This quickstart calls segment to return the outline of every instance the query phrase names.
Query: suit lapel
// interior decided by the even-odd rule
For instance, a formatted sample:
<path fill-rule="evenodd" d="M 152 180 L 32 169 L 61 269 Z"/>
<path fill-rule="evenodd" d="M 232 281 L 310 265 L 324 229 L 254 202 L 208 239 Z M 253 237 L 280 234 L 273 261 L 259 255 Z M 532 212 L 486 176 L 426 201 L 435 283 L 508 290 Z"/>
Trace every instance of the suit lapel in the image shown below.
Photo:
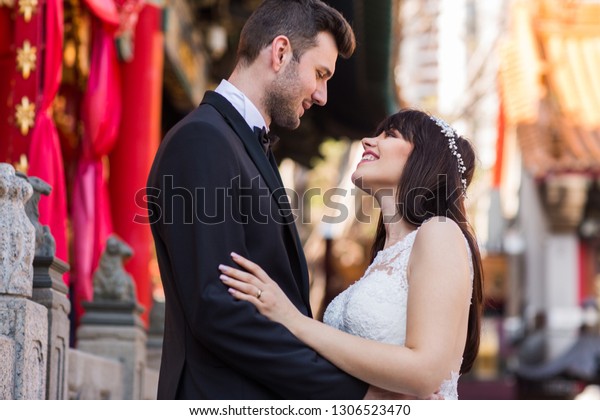
<path fill-rule="evenodd" d="M 289 216 L 287 219 L 287 225 L 291 231 L 299 261 L 302 275 L 305 283 L 301 290 L 305 301 L 309 310 L 309 315 L 312 316 L 309 299 L 308 278 L 309 280 L 308 268 L 302 246 L 293 217 L 293 213 L 290 206 L 287 195 L 283 187 L 283 183 L 279 173 L 278 166 L 273 153 L 270 151 L 268 155 L 270 164 L 282 187 L 274 195 L 281 207 Z"/>
<path fill-rule="evenodd" d="M 202 104 L 207 104 L 213 106 L 223 117 L 237 134 L 242 141 L 247 152 L 261 174 L 279 208 L 293 239 L 297 256 L 301 270 L 300 289 L 310 311 L 308 292 L 308 271 L 306 262 L 293 217 L 293 213 L 281 180 L 276 162 L 271 152 L 267 158 L 253 131 L 235 108 L 221 95 L 212 91 L 207 91 L 203 99 Z"/>
<path fill-rule="evenodd" d="M 278 179 L 265 156 L 264 152 L 260 146 L 253 131 L 248 125 L 241 115 L 237 111 L 224 97 L 215 92 L 207 91 L 202 102 L 204 104 L 208 104 L 214 107 L 225 119 L 243 142 L 245 148 L 267 184 L 267 185 L 272 192 L 277 190 L 280 186 Z"/>

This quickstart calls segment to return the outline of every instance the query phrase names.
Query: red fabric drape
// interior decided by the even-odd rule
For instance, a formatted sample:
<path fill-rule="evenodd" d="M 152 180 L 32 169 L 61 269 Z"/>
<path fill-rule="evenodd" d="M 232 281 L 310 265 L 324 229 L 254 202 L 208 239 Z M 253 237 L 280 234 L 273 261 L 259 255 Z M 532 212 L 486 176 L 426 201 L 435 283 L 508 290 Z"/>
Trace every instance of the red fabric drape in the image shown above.
<path fill-rule="evenodd" d="M 104 164 L 116 141 L 121 117 L 121 103 L 120 80 L 116 49 L 114 41 L 114 20 L 106 22 L 94 17 L 93 28 L 92 54 L 89 79 L 82 105 L 82 118 L 84 125 L 84 135 L 82 141 L 82 153 L 77 168 L 73 194 L 72 212 L 74 243 L 74 274 L 77 278 L 74 282 L 76 321 L 84 311 L 80 302 L 91 300 L 93 296 L 92 276 L 96 267 L 107 237 L 112 231 L 106 169 Z M 100 3 L 88 0 L 87 3 Z"/>
<path fill-rule="evenodd" d="M 0 76 L 0 110 L 0 115 L 7 116 L 0 119 L 0 162 L 13 163 L 12 155 L 10 134 L 11 130 L 11 122 L 8 117 L 14 111 L 9 100 L 13 87 L 12 83 L 13 77 L 13 73 L 16 72 L 15 61 L 15 54 L 13 46 L 14 38 L 14 21 L 11 16 L 12 9 L 5 7 L 0 7 Z"/>
<path fill-rule="evenodd" d="M 85 0 L 85 3 L 94 15 L 101 21 L 109 27 L 116 29 L 119 25 L 119 17 L 116 5 L 113 0 Z"/>
<path fill-rule="evenodd" d="M 148 175 L 155 154 L 160 142 L 160 122 L 163 63 L 164 58 L 163 35 L 161 30 L 162 9 L 148 3 L 140 13 L 135 30 L 135 54 L 131 62 L 121 63 L 123 106 L 123 118 L 120 128 L 119 139 L 110 157 L 111 174 L 110 187 L 113 220 L 115 231 L 134 249 L 134 256 L 127 262 L 126 269 L 135 279 L 138 300 L 146 309 L 142 319 L 147 322 L 152 303 L 152 289 L 150 267 L 153 243 L 149 224 L 135 222 L 136 215 L 145 215 L 144 208 L 138 206 L 142 203 L 137 194 L 144 191 Z"/>
<path fill-rule="evenodd" d="M 68 262 L 68 250 L 66 224 L 67 216 L 65 175 L 59 137 L 51 115 L 51 106 L 59 87 L 61 79 L 62 63 L 63 19 L 63 1 L 46 1 L 45 32 L 43 36 L 45 40 L 45 47 L 43 76 L 43 87 L 41 93 L 40 107 L 37 114 L 29 148 L 29 175 L 38 177 L 49 183 L 53 187 L 50 196 L 41 198 L 39 206 L 41 223 L 49 225 L 56 242 L 56 256 Z M 67 276 L 64 280 L 68 283 Z"/>

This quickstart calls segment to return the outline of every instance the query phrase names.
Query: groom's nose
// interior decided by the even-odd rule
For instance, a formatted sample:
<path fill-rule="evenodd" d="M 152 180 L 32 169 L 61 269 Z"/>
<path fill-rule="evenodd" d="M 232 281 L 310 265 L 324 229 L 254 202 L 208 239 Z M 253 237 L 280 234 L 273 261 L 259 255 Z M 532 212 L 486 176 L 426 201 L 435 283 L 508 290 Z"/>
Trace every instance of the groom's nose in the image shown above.
<path fill-rule="evenodd" d="M 317 85 L 317 88 L 313 94 L 312 97 L 313 102 L 317 104 L 318 105 L 323 106 L 326 104 L 327 100 L 327 86 L 326 82 L 322 82 Z"/>

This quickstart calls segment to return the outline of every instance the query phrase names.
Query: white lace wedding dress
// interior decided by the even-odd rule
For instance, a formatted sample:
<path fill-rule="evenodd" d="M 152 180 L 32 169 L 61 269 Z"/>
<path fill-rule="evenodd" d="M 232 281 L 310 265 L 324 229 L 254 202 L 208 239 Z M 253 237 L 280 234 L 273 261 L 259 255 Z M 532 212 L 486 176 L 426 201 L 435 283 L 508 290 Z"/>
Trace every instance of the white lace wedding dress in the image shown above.
<path fill-rule="evenodd" d="M 327 308 L 324 317 L 324 322 L 329 325 L 345 332 L 365 338 L 391 344 L 404 345 L 406 336 L 407 297 L 409 286 L 407 276 L 407 267 L 410 254 L 418 228 L 393 245 L 380 251 L 361 279 L 349 287 L 335 298 Z M 458 372 L 448 372 L 448 379 L 441 384 L 440 393 L 446 400 L 458 399 L 457 386 L 459 376 Z M 471 280 L 473 277 L 473 269 L 471 263 Z"/>

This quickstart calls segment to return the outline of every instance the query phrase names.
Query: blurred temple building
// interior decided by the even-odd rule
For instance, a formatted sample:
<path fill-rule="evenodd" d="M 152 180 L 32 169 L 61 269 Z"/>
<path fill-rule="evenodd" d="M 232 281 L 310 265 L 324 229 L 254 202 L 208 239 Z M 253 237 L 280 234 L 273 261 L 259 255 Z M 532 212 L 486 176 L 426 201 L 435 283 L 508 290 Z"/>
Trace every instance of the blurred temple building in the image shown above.
<path fill-rule="evenodd" d="M 598 294 L 594 286 L 600 275 L 600 232 L 598 190 L 600 157 L 600 1 L 585 1 L 532 0 L 511 3 L 509 31 L 501 46 L 499 81 L 502 110 L 500 122 L 502 133 L 498 138 L 498 155 L 494 178 L 498 180 L 500 203 L 516 209 L 507 222 L 502 244 L 513 274 L 504 286 L 505 294 L 512 302 L 510 313 L 514 338 L 522 344 L 521 365 L 515 370 L 531 380 L 532 364 L 540 369 L 547 366 L 556 366 L 569 359 L 566 355 L 579 354 L 580 360 L 592 359 L 592 375 L 570 372 L 566 365 L 554 370 L 555 376 L 538 377 L 537 389 L 530 383 L 525 387 L 534 398 L 544 394 L 543 381 L 553 397 L 570 398 L 586 384 L 600 381 L 599 361 L 592 347 L 581 346 L 589 332 L 589 311 Z M 518 180 L 513 174 L 521 172 Z M 553 388 L 551 380 L 558 382 Z"/>
<path fill-rule="evenodd" d="M 442 115 L 475 144 L 480 160 L 480 168 L 469 191 L 469 210 L 482 250 L 487 304 L 480 352 L 473 372 L 461 381 L 460 398 L 573 398 L 586 385 L 597 382 L 597 355 L 580 331 L 589 331 L 589 308 L 583 305 L 599 295 L 592 285 L 598 277 L 598 155 L 600 140 L 598 104 L 600 89 L 600 63 L 597 56 L 600 43 L 600 1 L 538 0 L 534 1 L 406 0 L 402 2 L 400 58 L 396 74 L 403 105 L 420 108 Z M 583 353 L 591 363 L 579 376 L 560 363 Z M 524 375 L 539 370 L 547 375 Z M 543 386 L 554 379 L 555 385 Z"/>

